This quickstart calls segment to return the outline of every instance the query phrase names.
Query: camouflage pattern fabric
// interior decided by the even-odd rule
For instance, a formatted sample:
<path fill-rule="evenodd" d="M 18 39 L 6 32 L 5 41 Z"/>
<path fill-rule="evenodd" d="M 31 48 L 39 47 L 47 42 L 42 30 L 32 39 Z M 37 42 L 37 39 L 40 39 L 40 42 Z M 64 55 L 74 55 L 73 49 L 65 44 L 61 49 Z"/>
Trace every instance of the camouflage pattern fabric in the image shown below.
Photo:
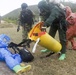
<path fill-rule="evenodd" d="M 23 40 L 28 38 L 28 32 L 31 30 L 32 26 L 31 24 L 31 26 L 27 24 L 23 25 L 22 26 L 22 36 Z"/>

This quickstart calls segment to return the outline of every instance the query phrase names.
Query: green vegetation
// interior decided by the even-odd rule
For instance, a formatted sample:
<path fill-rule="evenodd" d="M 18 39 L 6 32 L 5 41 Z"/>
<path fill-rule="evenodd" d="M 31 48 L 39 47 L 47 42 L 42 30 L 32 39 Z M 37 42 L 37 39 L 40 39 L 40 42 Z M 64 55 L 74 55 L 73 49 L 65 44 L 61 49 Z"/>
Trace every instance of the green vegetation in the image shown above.
<path fill-rule="evenodd" d="M 16 9 L 7 14 L 3 16 L 2 15 L 2 19 L 8 22 L 17 23 L 17 20 L 19 16 L 21 9 L 19 8 L 17 9 Z M 35 16 L 35 18 L 37 21 L 39 17 L 39 13 L 37 5 L 34 5 L 27 7 L 32 10 Z M 66 6 L 70 6 L 73 12 L 76 12 L 76 4 L 75 3 L 67 2 L 63 2 L 65 3 L 61 3 Z"/>
<path fill-rule="evenodd" d="M 3 20 L 9 23 L 13 23 L 16 24 L 17 22 L 17 18 L 7 17 L 9 18 L 4 18 Z"/>
<path fill-rule="evenodd" d="M 19 7 L 18 9 L 16 9 L 7 14 L 3 16 L 2 15 L 2 19 L 8 22 L 17 23 L 18 18 L 21 10 Z M 32 9 L 32 11 L 34 14 L 36 18 L 37 21 L 38 17 L 38 13 L 39 14 L 38 10 L 37 5 L 33 5 L 28 7 L 31 11 Z"/>

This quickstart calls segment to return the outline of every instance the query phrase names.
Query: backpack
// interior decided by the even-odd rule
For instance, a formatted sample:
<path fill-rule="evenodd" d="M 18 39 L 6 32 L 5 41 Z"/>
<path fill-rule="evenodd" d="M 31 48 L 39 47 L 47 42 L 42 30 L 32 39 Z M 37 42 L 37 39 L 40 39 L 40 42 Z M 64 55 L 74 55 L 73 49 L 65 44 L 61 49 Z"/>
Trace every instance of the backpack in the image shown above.
<path fill-rule="evenodd" d="M 32 25 L 33 23 L 33 14 L 31 10 L 29 9 L 23 9 L 21 12 L 20 16 L 20 20 L 22 24 L 28 23 L 26 24 Z"/>
<path fill-rule="evenodd" d="M 34 58 L 34 57 L 29 50 L 28 50 L 24 48 L 22 49 L 16 48 L 18 51 L 20 55 L 23 62 L 31 62 Z"/>
<path fill-rule="evenodd" d="M 13 49 L 15 53 L 19 53 L 23 62 L 29 62 L 33 61 L 34 57 L 30 51 L 23 47 L 21 50 L 21 48 L 17 48 L 19 47 L 24 43 L 26 42 L 28 46 L 29 47 L 30 47 L 29 44 L 31 41 L 28 39 L 18 44 L 16 44 L 12 42 L 8 45 L 8 47 Z"/>

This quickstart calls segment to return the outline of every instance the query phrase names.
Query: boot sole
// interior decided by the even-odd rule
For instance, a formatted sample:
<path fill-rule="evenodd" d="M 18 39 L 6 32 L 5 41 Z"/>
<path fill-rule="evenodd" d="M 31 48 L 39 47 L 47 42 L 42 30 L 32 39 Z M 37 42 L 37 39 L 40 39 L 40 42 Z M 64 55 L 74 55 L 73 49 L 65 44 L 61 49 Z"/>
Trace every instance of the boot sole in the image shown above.
<path fill-rule="evenodd" d="M 31 69 L 31 65 L 28 65 L 24 67 L 22 71 L 22 73 L 29 71 Z"/>
<path fill-rule="evenodd" d="M 16 73 L 17 75 L 21 75 L 21 74 L 30 70 L 31 69 L 31 65 L 26 65 L 28 66 L 23 67 L 23 69 L 21 69 L 17 72 Z"/>

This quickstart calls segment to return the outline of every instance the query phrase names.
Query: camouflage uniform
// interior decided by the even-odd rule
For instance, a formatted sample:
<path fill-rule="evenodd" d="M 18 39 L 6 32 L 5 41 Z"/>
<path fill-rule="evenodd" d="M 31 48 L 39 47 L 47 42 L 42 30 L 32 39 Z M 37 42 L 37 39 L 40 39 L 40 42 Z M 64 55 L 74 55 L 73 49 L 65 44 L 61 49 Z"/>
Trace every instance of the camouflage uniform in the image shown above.
<path fill-rule="evenodd" d="M 22 26 L 22 36 L 23 40 L 27 39 L 28 35 L 28 32 L 31 30 L 32 26 L 27 25 L 29 24 L 25 24 L 23 25 Z"/>
<path fill-rule="evenodd" d="M 19 20 L 21 27 L 22 25 L 22 36 L 23 40 L 27 39 L 28 37 L 28 32 L 31 30 L 32 26 L 33 22 L 34 24 L 33 17 L 34 17 L 33 13 L 30 9 L 26 8 L 28 7 L 26 3 L 24 3 L 21 5 L 22 11 L 21 10 Z"/>

